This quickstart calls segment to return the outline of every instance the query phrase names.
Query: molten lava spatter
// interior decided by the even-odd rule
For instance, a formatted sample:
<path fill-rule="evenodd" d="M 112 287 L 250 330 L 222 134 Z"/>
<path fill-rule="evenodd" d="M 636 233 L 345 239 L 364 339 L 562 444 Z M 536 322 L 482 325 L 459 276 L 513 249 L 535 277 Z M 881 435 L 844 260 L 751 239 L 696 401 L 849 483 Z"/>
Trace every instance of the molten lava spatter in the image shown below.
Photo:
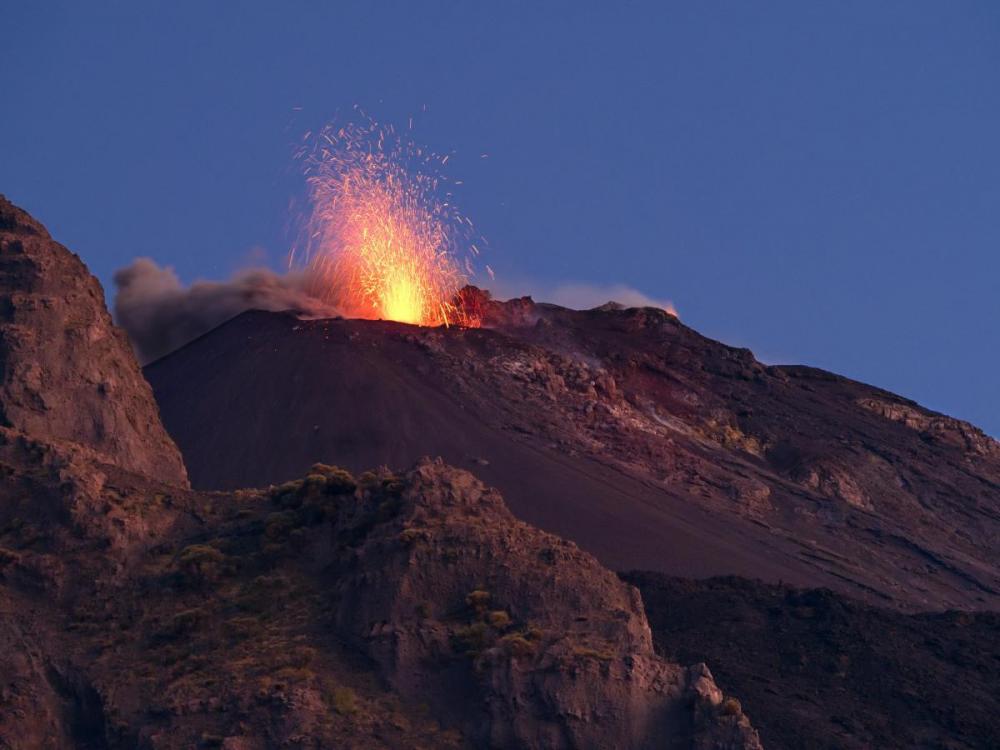
<path fill-rule="evenodd" d="M 457 293 L 473 274 L 471 256 L 479 253 L 472 236 L 472 222 L 454 209 L 441 168 L 449 157 L 438 157 L 399 137 L 391 126 L 383 128 L 367 118 L 362 124 L 352 123 L 337 129 L 329 127 L 315 136 L 307 134 L 307 147 L 303 150 L 312 206 L 308 237 L 300 253 L 293 252 L 291 263 L 305 265 L 313 280 L 313 293 L 335 305 L 346 317 L 385 319 L 420 325 L 478 325 L 478 321 L 464 312 Z"/>

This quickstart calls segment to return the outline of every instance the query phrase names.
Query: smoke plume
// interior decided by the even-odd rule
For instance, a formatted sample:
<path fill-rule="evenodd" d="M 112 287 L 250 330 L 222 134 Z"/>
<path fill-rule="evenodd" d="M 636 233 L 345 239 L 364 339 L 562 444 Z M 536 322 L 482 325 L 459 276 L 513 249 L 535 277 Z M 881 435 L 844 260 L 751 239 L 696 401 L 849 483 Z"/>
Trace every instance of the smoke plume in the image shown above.
<path fill-rule="evenodd" d="M 302 273 L 278 274 L 268 269 L 259 268 L 242 270 L 225 282 L 198 281 L 185 288 L 172 268 L 160 266 L 150 258 L 137 258 L 129 266 L 119 269 L 114 276 L 115 287 L 114 310 L 116 322 L 126 331 L 141 363 L 145 364 L 176 349 L 242 312 L 252 309 L 275 311 L 290 310 L 309 317 L 332 317 L 339 313 L 329 304 L 309 294 L 308 278 Z"/>
<path fill-rule="evenodd" d="M 115 273 L 114 313 L 116 321 L 126 332 L 141 363 L 146 364 L 173 351 L 242 312 L 253 309 L 296 312 L 304 317 L 332 317 L 342 313 L 336 307 L 310 293 L 310 283 L 315 280 L 303 271 L 280 274 L 266 268 L 254 268 L 241 271 L 225 282 L 197 281 L 185 288 L 171 267 L 162 267 L 149 258 L 139 258 Z M 670 301 L 653 299 L 639 291 L 621 284 L 599 285 L 583 283 L 566 283 L 547 286 L 522 282 L 517 284 L 497 284 L 494 288 L 498 300 L 530 293 L 535 299 L 577 309 L 587 309 L 611 300 L 630 306 L 655 306 L 676 314 Z"/>
<path fill-rule="evenodd" d="M 495 298 L 502 299 L 528 294 L 538 301 L 547 302 L 573 309 L 589 309 L 611 301 L 630 307 L 656 307 L 667 311 L 676 316 L 678 311 L 670 300 L 652 298 L 638 290 L 623 284 L 596 284 L 584 282 L 565 282 L 547 285 L 525 280 L 518 280 L 513 282 L 495 284 L 493 290 Z"/>

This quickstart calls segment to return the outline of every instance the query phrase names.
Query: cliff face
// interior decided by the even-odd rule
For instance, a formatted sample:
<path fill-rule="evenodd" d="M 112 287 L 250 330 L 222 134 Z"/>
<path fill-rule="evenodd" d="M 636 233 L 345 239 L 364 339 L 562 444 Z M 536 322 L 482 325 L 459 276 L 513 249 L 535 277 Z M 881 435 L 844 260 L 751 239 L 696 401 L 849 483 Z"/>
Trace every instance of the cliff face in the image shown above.
<path fill-rule="evenodd" d="M 184 486 L 188 478 L 179 453 L 160 423 L 158 409 L 124 334 L 113 325 L 104 304 L 102 289 L 78 257 L 52 239 L 42 225 L 0 195 L 0 424 L 29 434 L 88 446 L 108 462 L 143 475 Z"/>
<path fill-rule="evenodd" d="M 756 747 L 756 735 L 740 712 L 722 713 L 722 696 L 704 665 L 688 670 L 656 656 L 639 594 L 575 545 L 515 520 L 496 491 L 488 489 L 467 472 L 425 460 L 397 484 L 394 478 L 382 480 L 391 495 L 374 509 L 367 498 L 337 508 L 339 534 L 361 539 L 336 557 L 330 580 L 338 629 L 374 659 L 387 680 L 405 698 L 431 701 L 439 715 L 461 728 L 477 747 L 663 747 L 665 739 L 676 747 L 726 740 L 737 747 Z M 369 531 L 372 515 L 388 517 Z M 399 490 L 398 500 L 391 497 L 394 484 Z"/>
<path fill-rule="evenodd" d="M 759 750 L 759 739 L 736 701 L 726 699 L 705 664 L 683 667 L 656 654 L 639 593 L 571 543 L 515 520 L 498 494 L 464 471 L 426 460 L 401 475 L 383 469 L 357 476 L 327 465 L 313 466 L 306 478 L 263 489 L 213 493 L 192 491 L 124 341 L 110 324 L 97 286 L 84 267 L 22 212 L 3 204 L 3 415 L 0 445 L 0 750 L 222 747 L 228 750 L 343 747 L 370 748 L 723 748 Z"/>
<path fill-rule="evenodd" d="M 736 700 L 726 699 L 703 663 L 686 668 L 656 655 L 639 594 L 574 545 L 514 520 L 500 497 L 465 472 L 428 460 L 403 475 L 369 472 L 356 479 L 341 469 L 319 465 L 304 479 L 264 490 L 203 495 L 112 470 L 93 479 L 86 452 L 70 455 L 15 438 L 0 453 L 8 480 L 0 495 L 0 668 L 0 748 L 253 748 L 351 746 L 361 748 L 725 748 L 758 750 L 760 741 Z"/>

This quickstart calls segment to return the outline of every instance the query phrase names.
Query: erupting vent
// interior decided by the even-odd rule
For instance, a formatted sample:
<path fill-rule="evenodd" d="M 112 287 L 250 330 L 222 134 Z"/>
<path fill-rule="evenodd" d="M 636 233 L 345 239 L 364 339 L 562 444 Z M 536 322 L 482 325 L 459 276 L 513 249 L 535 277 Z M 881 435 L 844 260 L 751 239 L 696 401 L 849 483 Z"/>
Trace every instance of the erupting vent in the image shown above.
<path fill-rule="evenodd" d="M 477 326 L 480 321 L 466 312 L 456 294 L 473 274 L 472 256 L 478 255 L 472 222 L 454 208 L 442 170 L 448 159 L 424 150 L 398 136 L 392 126 L 384 127 L 367 118 L 362 124 L 352 123 L 336 129 L 330 126 L 315 136 L 307 133 L 307 145 L 299 156 L 304 157 L 312 207 L 306 244 L 297 258 L 294 250 L 290 263 L 304 265 L 313 279 L 311 293 L 333 304 L 347 317 L 392 320 L 428 326 L 453 325 Z"/>

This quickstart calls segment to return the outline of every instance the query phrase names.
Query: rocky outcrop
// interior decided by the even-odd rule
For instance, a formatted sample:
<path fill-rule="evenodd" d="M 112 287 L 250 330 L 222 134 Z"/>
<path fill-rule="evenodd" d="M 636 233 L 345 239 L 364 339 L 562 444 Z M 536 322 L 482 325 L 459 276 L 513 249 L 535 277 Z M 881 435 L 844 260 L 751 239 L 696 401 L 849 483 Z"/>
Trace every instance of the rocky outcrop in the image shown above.
<path fill-rule="evenodd" d="M 11 603 L 0 588 L 0 653 L 0 750 L 16 750 L 20 748 L 67 748 L 73 745 L 64 718 L 65 708 L 62 700 L 48 679 L 46 659 L 38 645 L 8 614 Z"/>
<path fill-rule="evenodd" d="M 574 545 L 514 519 L 498 494 L 462 470 L 427 460 L 403 476 L 369 472 L 356 479 L 341 469 L 319 465 L 304 479 L 266 490 L 203 495 L 154 483 L 100 462 L 82 447 L 60 448 L 0 430 L 0 465 L 7 479 L 0 490 L 0 645 L 0 726 L 16 748 L 326 747 L 391 748 L 404 746 L 522 748 L 677 748 L 757 750 L 760 741 L 736 700 L 724 696 L 705 664 L 684 668 L 655 654 L 639 594 Z"/>
<path fill-rule="evenodd" d="M 900 423 L 917 432 L 925 439 L 932 441 L 937 440 L 955 447 L 964 452 L 986 457 L 991 457 L 995 460 L 1000 459 L 1000 443 L 975 426 L 960 420 L 923 410 L 910 403 L 898 399 L 893 401 L 875 398 L 863 398 L 858 400 L 858 405 L 891 421 Z"/>
<path fill-rule="evenodd" d="M 39 438 L 54 441 L 69 441 L 92 448 L 104 461 L 164 482 L 187 486 L 187 475 L 179 453 L 160 423 L 158 409 L 124 334 L 113 325 L 105 306 L 102 288 L 78 257 L 51 238 L 43 226 L 0 195 L 0 424 Z"/>
<path fill-rule="evenodd" d="M 467 472 L 425 460 L 404 478 L 398 500 L 382 500 L 378 506 L 364 493 L 338 507 L 337 535 L 341 538 L 363 538 L 342 553 L 330 579 L 340 632 L 376 660 L 385 679 L 407 699 L 429 701 L 436 713 L 463 729 L 474 745 L 501 748 L 646 748 L 676 746 L 758 748 L 756 735 L 741 712 L 721 709 L 722 695 L 705 666 L 689 671 L 656 656 L 638 592 L 573 544 L 518 521 L 510 514 L 498 493 L 485 487 Z"/>

